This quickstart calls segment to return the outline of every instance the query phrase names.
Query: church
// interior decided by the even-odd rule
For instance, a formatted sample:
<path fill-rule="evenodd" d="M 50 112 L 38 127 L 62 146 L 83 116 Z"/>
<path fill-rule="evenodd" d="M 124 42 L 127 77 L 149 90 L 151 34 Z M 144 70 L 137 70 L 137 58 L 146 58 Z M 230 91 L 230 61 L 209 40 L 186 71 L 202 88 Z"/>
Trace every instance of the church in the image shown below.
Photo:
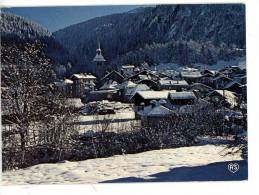
<path fill-rule="evenodd" d="M 103 58 L 102 51 L 100 46 L 100 42 L 98 40 L 98 48 L 96 50 L 96 54 L 94 58 L 93 57 L 93 61 L 95 68 L 95 73 L 99 78 L 99 76 L 103 76 L 106 70 L 106 66 L 105 65 L 107 61 L 104 57 Z"/>

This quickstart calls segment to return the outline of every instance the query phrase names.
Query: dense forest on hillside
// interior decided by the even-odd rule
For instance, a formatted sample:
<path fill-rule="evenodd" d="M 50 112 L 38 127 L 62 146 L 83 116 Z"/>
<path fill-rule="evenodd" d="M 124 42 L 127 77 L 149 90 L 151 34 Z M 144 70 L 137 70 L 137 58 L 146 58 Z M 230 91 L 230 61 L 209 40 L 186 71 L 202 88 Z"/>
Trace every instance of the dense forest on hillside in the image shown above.
<path fill-rule="evenodd" d="M 66 49 L 64 49 L 62 45 L 57 41 L 55 39 L 49 31 L 45 28 L 38 24 L 16 15 L 4 12 L 2 12 L 1 15 L 1 55 L 2 53 L 1 63 L 5 65 L 17 63 L 18 58 L 21 58 L 21 54 L 24 52 L 26 45 L 32 45 L 36 44 L 40 47 L 42 52 L 45 56 L 45 58 L 49 59 L 53 65 L 53 69 L 60 69 L 61 64 L 66 66 L 70 59 L 69 54 Z"/>
<path fill-rule="evenodd" d="M 119 67 L 123 64 L 128 63 L 137 64 L 146 61 L 152 64 L 164 62 L 169 62 L 178 63 L 184 65 L 190 63 L 202 63 L 211 64 L 221 60 L 227 60 L 232 59 L 238 56 L 245 56 L 245 6 L 241 4 L 219 4 L 215 5 L 163 5 L 138 9 L 126 13 L 116 14 L 95 18 L 82 23 L 76 24 L 60 30 L 54 33 L 55 38 L 67 49 L 75 61 L 75 70 L 91 70 L 96 68 L 92 62 L 97 46 L 97 40 L 100 40 L 104 55 L 107 59 L 109 64 L 115 66 Z"/>

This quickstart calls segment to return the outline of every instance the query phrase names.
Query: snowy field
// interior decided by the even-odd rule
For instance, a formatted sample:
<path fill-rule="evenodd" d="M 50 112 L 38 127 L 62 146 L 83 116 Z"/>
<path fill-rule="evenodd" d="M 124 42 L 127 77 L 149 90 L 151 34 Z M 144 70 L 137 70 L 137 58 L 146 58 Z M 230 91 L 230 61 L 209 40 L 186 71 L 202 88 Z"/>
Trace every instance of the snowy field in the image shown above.
<path fill-rule="evenodd" d="M 157 150 L 134 154 L 121 155 L 105 158 L 93 159 L 75 162 L 71 162 L 65 161 L 61 163 L 49 164 L 40 164 L 24 169 L 13 171 L 4 172 L 2 175 L 2 185 L 44 184 L 84 184 L 105 182 L 109 183 L 116 182 L 135 182 L 190 181 L 208 181 L 231 180 L 243 180 L 247 179 L 247 163 L 241 159 L 240 154 L 223 156 L 228 151 L 224 150 L 224 145 L 203 145 L 203 146 L 182 147 L 182 148 Z M 237 162 L 239 165 L 239 171 L 235 173 L 229 172 L 227 167 L 230 162 Z"/>

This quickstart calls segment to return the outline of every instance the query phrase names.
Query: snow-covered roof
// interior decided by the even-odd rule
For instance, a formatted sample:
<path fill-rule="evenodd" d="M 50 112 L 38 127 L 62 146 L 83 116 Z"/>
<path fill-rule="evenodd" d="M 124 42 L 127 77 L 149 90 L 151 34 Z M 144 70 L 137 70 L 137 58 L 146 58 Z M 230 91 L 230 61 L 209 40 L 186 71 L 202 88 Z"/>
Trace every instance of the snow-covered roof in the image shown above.
<path fill-rule="evenodd" d="M 214 90 L 214 91 L 208 94 L 208 96 L 212 96 L 213 94 L 217 94 L 223 97 L 224 97 L 225 100 L 232 106 L 236 106 L 237 104 L 237 98 L 236 93 L 226 90 Z"/>
<path fill-rule="evenodd" d="M 226 83 L 225 89 L 232 87 L 234 85 L 238 85 L 236 86 L 241 87 L 241 84 L 235 81 L 233 81 L 229 82 L 227 85 Z"/>
<path fill-rule="evenodd" d="M 212 75 L 216 74 L 216 71 L 207 69 L 206 69 L 202 71 L 203 73 L 203 75 L 209 74 Z"/>
<path fill-rule="evenodd" d="M 136 86 L 138 84 L 133 83 L 135 82 L 130 81 L 126 81 L 124 82 L 117 86 L 122 89 L 125 88 L 131 88 Z"/>
<path fill-rule="evenodd" d="M 149 70 L 142 70 L 142 71 L 135 74 L 129 77 L 128 79 L 136 78 L 137 77 L 143 80 L 147 79 L 151 79 L 152 77 L 159 78 L 160 78 L 158 74 L 153 72 Z"/>
<path fill-rule="evenodd" d="M 184 80 L 159 80 L 159 84 L 162 85 L 188 85 L 188 83 Z"/>
<path fill-rule="evenodd" d="M 147 75 L 138 75 L 141 80 L 147 80 L 151 78 Z"/>
<path fill-rule="evenodd" d="M 109 93 L 117 93 L 118 89 L 108 89 L 106 90 L 102 90 L 90 91 L 90 94 L 96 94 Z"/>
<path fill-rule="evenodd" d="M 117 71 L 115 70 L 112 71 L 107 73 L 101 80 L 103 80 L 109 77 L 110 75 L 115 74 L 121 78 L 122 79 L 124 79 L 124 76 Z"/>
<path fill-rule="evenodd" d="M 204 73 L 206 74 L 202 74 L 203 79 L 205 77 L 214 77 L 214 74 L 208 73 Z"/>
<path fill-rule="evenodd" d="M 213 93 L 214 92 L 215 94 L 215 92 L 221 95 L 223 96 L 224 95 L 226 97 L 236 97 L 235 93 L 227 90 L 216 90 L 212 92 Z"/>
<path fill-rule="evenodd" d="M 211 80 L 215 81 L 221 79 L 229 80 L 232 81 L 232 79 L 227 77 L 224 75 L 221 74 Z"/>
<path fill-rule="evenodd" d="M 205 88 L 210 90 L 214 89 L 213 88 L 209 86 L 202 83 L 193 83 L 190 87 L 191 89 L 196 88 L 200 88 L 198 87 L 202 88 Z"/>
<path fill-rule="evenodd" d="M 170 99 L 174 100 L 185 99 L 196 99 L 196 97 L 194 93 L 193 92 L 189 92 L 185 91 L 187 92 L 171 92 L 169 95 Z"/>
<path fill-rule="evenodd" d="M 162 105 L 159 104 L 155 106 L 149 105 L 151 106 L 144 107 L 144 110 L 138 111 L 138 114 L 142 116 L 156 117 L 157 116 L 167 116 L 172 114 L 175 113 L 171 110 Z"/>
<path fill-rule="evenodd" d="M 136 94 L 134 93 L 137 93 L 139 91 L 143 91 L 150 90 L 150 89 L 147 85 L 143 84 L 138 84 L 133 88 L 128 88 L 125 94 L 127 96 L 132 96 Z"/>
<path fill-rule="evenodd" d="M 122 69 L 131 69 L 136 67 L 133 65 L 124 65 L 123 64 Z"/>
<path fill-rule="evenodd" d="M 110 82 L 103 83 L 105 84 L 99 88 L 101 89 L 115 89 L 117 87 L 118 83 L 115 81 L 112 81 Z"/>
<path fill-rule="evenodd" d="M 185 70 L 181 72 L 181 76 L 187 78 L 198 78 L 202 77 L 201 73 L 199 71 L 195 71 L 191 70 L 192 71 L 186 70 Z"/>
<path fill-rule="evenodd" d="M 79 79 L 96 79 L 96 77 L 94 75 L 85 73 L 80 73 L 78 74 L 74 74 L 71 76 Z"/>
<path fill-rule="evenodd" d="M 163 91 L 138 91 L 137 94 L 141 96 L 144 99 L 167 99 L 168 97 L 169 92 L 175 92 L 175 90 L 167 90 Z"/>
<path fill-rule="evenodd" d="M 69 84 L 73 84 L 73 81 L 69 79 L 65 79 L 64 82 L 64 83 Z"/>

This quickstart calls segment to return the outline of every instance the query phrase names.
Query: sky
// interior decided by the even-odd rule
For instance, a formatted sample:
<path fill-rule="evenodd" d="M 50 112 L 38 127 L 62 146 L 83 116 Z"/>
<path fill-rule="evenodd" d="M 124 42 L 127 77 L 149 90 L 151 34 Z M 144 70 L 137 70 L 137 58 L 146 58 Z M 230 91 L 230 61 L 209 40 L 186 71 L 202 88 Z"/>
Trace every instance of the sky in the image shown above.
<path fill-rule="evenodd" d="M 118 6 L 83 6 L 51 7 L 41 7 L 7 8 L 3 9 L 3 10 L 26 18 L 38 23 L 42 25 L 52 32 L 56 31 L 65 27 L 97 17 L 111 14 L 116 13 L 120 13 L 129 11 L 144 6 L 138 5 L 122 5 Z"/>

